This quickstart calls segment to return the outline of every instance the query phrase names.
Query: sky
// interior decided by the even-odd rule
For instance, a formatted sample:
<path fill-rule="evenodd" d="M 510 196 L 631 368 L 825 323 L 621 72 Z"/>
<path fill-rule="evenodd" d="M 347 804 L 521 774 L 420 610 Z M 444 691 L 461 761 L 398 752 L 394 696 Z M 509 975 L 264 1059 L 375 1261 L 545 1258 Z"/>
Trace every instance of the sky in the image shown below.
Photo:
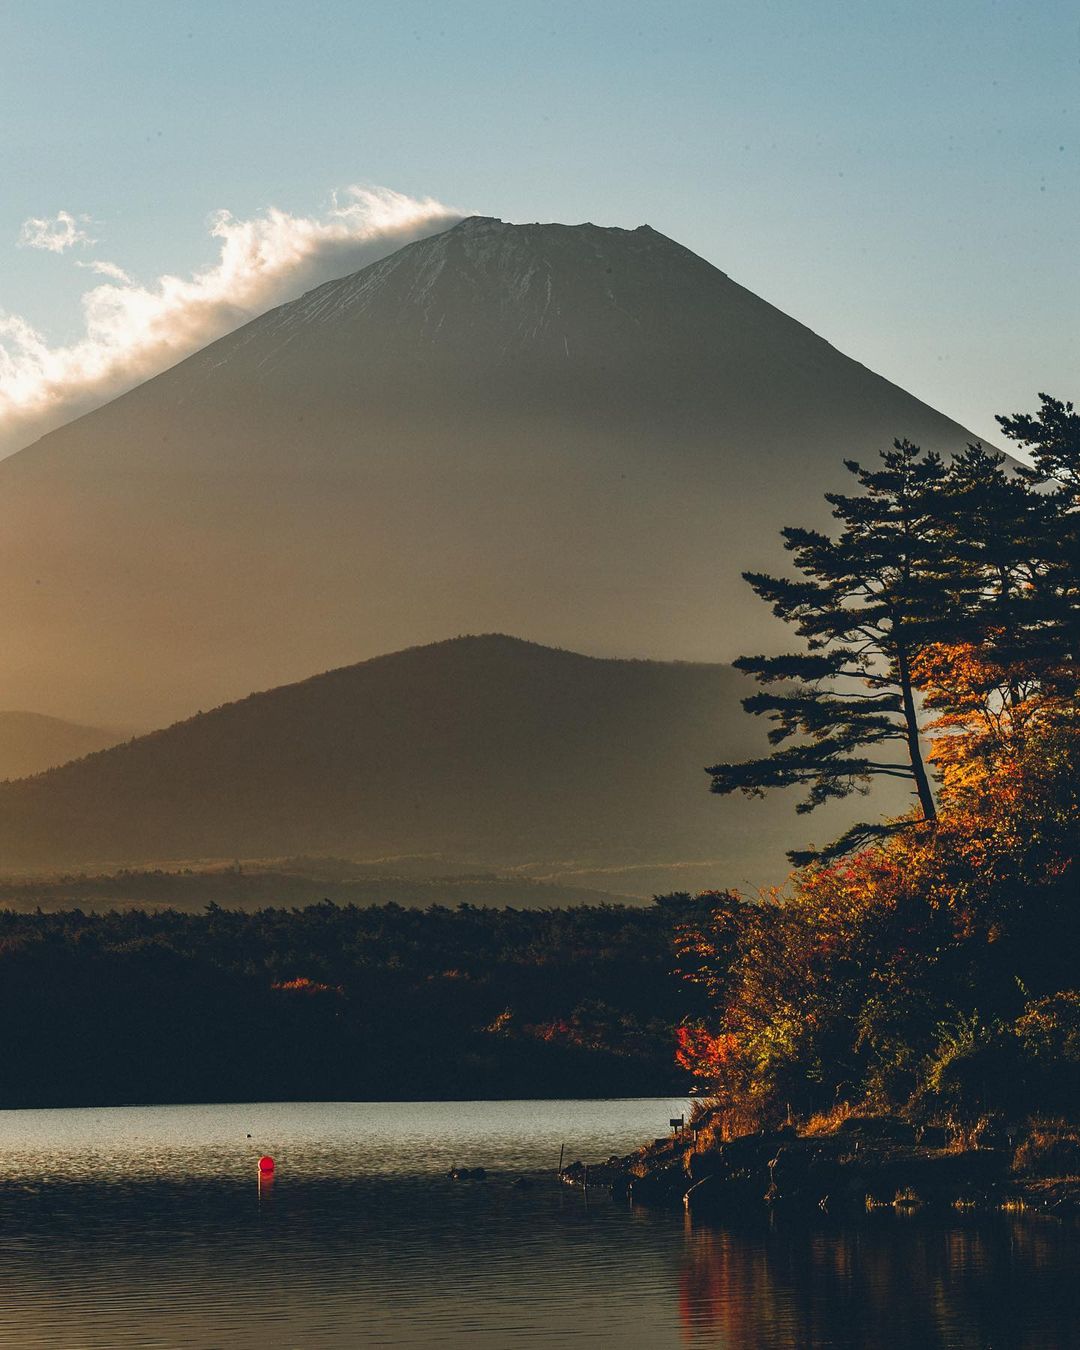
<path fill-rule="evenodd" d="M 94 0 L 0 0 L 0 453 L 7 453 L 282 299 L 472 212 L 513 220 L 653 226 L 691 248 L 846 352 L 989 439 L 995 436 L 994 413 L 1035 407 L 1037 391 L 1080 396 L 1080 6 L 1064 2 L 767 0 L 648 3 L 309 0 L 303 5 L 272 0 Z"/>

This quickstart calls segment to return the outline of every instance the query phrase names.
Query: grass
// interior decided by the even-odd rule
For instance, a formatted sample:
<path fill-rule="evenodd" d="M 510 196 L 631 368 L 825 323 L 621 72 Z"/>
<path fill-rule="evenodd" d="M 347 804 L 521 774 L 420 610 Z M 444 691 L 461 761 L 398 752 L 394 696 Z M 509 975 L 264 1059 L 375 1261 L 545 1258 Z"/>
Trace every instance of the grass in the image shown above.
<path fill-rule="evenodd" d="M 1013 1172 L 1030 1177 L 1080 1178 L 1080 1130 L 1063 1121 L 1055 1122 L 1044 1121 L 1033 1125 L 1029 1133 L 1016 1150 L 1013 1162 Z"/>
<path fill-rule="evenodd" d="M 847 1102 L 840 1102 L 827 1111 L 813 1113 L 799 1128 L 799 1134 L 809 1137 L 827 1136 L 838 1132 L 843 1124 L 851 1118 L 871 1114 L 866 1108 L 857 1107 Z"/>

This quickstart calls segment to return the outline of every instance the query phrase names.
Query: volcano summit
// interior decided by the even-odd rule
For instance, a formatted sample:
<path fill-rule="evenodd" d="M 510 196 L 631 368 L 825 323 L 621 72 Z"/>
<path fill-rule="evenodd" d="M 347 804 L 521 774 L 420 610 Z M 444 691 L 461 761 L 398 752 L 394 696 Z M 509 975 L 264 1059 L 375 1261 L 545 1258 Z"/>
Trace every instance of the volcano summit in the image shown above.
<path fill-rule="evenodd" d="M 823 520 L 822 491 L 845 485 L 844 456 L 868 457 L 900 436 L 940 450 L 960 449 L 970 437 L 961 427 L 843 354 L 685 248 L 645 226 L 633 230 L 469 219 L 262 316 L 141 386 L 0 463 L 0 608 L 7 637 L 0 662 L 0 704 L 99 721 L 154 723 L 375 654 L 470 631 L 514 631 L 537 641 L 604 654 L 719 661 L 777 640 L 769 617 L 739 577 L 742 569 L 774 566 L 779 527 Z"/>

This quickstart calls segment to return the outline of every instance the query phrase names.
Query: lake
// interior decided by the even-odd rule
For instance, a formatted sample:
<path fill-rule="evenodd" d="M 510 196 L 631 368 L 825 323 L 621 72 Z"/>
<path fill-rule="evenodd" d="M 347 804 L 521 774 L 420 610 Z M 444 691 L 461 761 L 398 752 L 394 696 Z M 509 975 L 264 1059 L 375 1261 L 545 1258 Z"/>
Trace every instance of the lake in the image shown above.
<path fill-rule="evenodd" d="M 638 1098 L 624 1101 L 259 1104 L 0 1112 L 0 1345 L 23 1347 L 514 1346 L 723 1347 L 727 1350 L 789 1350 L 793 1347 L 1063 1347 L 1080 1345 L 1080 1317 L 1073 1305 L 1080 1244 L 1076 1227 L 1029 1215 L 911 1217 L 880 1211 L 854 1222 L 775 1220 L 758 1213 L 726 1226 L 562 1189 L 552 1180 L 564 1142 L 567 1160 L 604 1158 L 662 1133 L 687 1102 Z M 444 1175 L 454 1165 L 489 1169 L 485 1182 L 453 1182 Z M 260 1182 L 256 1161 L 263 1152 L 277 1159 L 273 1180 Z M 538 1179 L 529 1190 L 512 1186 L 523 1173 Z"/>

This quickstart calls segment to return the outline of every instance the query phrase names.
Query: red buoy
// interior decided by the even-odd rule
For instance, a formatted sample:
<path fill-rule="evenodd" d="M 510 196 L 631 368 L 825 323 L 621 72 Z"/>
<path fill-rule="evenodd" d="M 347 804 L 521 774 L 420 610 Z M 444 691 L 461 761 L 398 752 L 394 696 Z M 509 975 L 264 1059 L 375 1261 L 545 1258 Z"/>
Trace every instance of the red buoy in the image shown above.
<path fill-rule="evenodd" d="M 262 1173 L 272 1173 L 275 1168 L 275 1162 L 273 1158 L 267 1155 L 263 1155 L 259 1160 L 259 1171 Z"/>

